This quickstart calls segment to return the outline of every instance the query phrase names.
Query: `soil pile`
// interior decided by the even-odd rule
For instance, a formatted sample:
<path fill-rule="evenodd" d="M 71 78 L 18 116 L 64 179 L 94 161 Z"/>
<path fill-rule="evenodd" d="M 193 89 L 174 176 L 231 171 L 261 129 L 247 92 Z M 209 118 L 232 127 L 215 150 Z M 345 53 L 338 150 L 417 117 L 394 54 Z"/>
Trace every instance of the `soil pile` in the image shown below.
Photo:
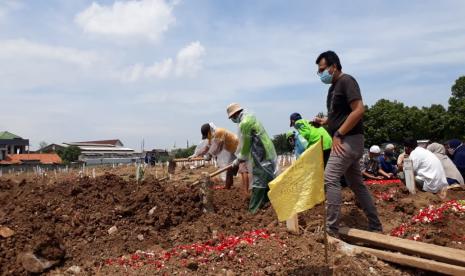
<path fill-rule="evenodd" d="M 108 174 L 95 179 L 85 178 L 48 185 L 37 185 L 33 182 L 22 181 L 18 183 L 11 181 L 0 182 L 0 225 L 7 226 L 15 231 L 14 235 L 6 239 L 0 239 L 0 261 L 2 274 L 20 274 L 25 272 L 16 259 L 23 252 L 29 251 L 36 252 L 41 251 L 44 241 L 53 240 L 60 244 L 66 251 L 65 261 L 89 267 L 95 266 L 101 259 L 134 251 L 148 244 L 160 244 L 161 233 L 182 223 L 191 221 L 202 215 L 199 191 L 182 187 L 174 187 L 154 181 L 148 181 L 138 184 L 126 181 L 116 176 Z M 114 233 L 109 234 L 109 229 L 113 227 Z"/>
<path fill-rule="evenodd" d="M 298 220 L 303 234 L 298 236 L 287 233 L 284 223 L 278 223 L 273 208 L 266 208 L 253 215 L 247 212 L 248 198 L 243 193 L 237 178 L 236 187 L 231 190 L 215 188 L 213 197 L 214 213 L 203 213 L 199 187 L 189 187 L 184 181 L 191 182 L 200 176 L 200 170 L 182 170 L 176 174 L 176 181 L 159 182 L 148 174 L 146 182 L 137 183 L 131 178 L 107 174 L 92 179 L 71 177 L 58 181 L 48 179 L 0 180 L 0 226 L 9 228 L 15 233 L 7 238 L 0 238 L 0 275 L 25 275 L 26 271 L 20 260 L 23 253 L 30 252 L 43 259 L 61 262 L 48 273 L 62 273 L 72 266 L 77 266 L 85 274 L 93 275 L 99 273 L 110 275 L 127 274 L 182 273 L 202 275 L 263 274 L 292 275 L 321 275 L 325 268 L 322 229 L 324 209 L 321 205 L 300 214 Z M 420 192 L 411 196 L 407 190 L 397 183 L 388 183 L 384 185 L 370 185 L 385 233 L 389 234 L 401 225 L 411 222 L 421 211 L 431 205 L 438 209 L 444 202 L 434 195 Z M 421 232 L 422 241 L 464 249 L 460 239 L 465 235 L 463 226 L 465 219 L 461 213 L 453 213 L 447 208 L 440 219 L 427 224 L 421 223 L 412 224 L 402 237 L 410 238 Z M 329 257 L 333 272 L 338 275 L 355 275 L 378 274 L 385 275 L 414 274 L 419 272 L 388 265 L 368 255 L 347 256 L 331 248 Z M 367 229 L 367 222 L 350 189 L 344 188 L 341 225 L 363 229 Z M 465 199 L 465 191 L 449 192 L 448 201 Z M 250 233 L 261 233 L 257 238 Z"/>

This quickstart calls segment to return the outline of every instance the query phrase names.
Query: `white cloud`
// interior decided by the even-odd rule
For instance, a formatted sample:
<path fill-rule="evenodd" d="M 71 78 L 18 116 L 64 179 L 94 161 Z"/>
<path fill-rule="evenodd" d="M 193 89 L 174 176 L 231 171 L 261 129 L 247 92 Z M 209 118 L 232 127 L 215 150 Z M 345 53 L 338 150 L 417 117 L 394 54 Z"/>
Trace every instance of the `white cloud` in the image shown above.
<path fill-rule="evenodd" d="M 132 0 L 123 2 L 117 1 L 110 6 L 106 6 L 93 2 L 88 8 L 76 15 L 75 22 L 87 33 L 110 36 L 120 38 L 129 38 L 147 39 L 153 41 L 157 41 L 170 26 L 175 22 L 175 18 L 172 13 L 173 8 L 176 2 L 167 2 L 164 0 L 146 0 L 136 1 Z"/>
<path fill-rule="evenodd" d="M 24 39 L 16 39 L 14 40 L 0 40 L 0 90 L 5 90 L 10 92 L 34 89 L 51 85 L 56 86 L 72 86 L 79 82 L 84 76 L 87 81 L 95 76 L 100 76 L 103 74 L 99 70 L 105 61 L 100 55 L 92 51 L 82 50 L 70 47 L 57 46 L 49 44 L 39 43 Z"/>
<path fill-rule="evenodd" d="M 6 40 L 0 42 L 0 59 L 37 59 L 62 62 L 85 67 L 89 66 L 98 59 L 97 55 L 91 52 L 84 51 L 68 47 L 52 46 L 51 45 L 38 43 L 23 39 L 17 39 L 15 40 Z"/>
<path fill-rule="evenodd" d="M 142 79 L 151 79 L 155 78 L 160 79 L 164 79 L 172 77 L 186 77 L 191 78 L 195 77 L 202 68 L 203 60 L 206 50 L 198 41 L 191 43 L 179 51 L 175 59 L 169 58 L 161 62 L 157 62 L 150 66 L 146 66 L 139 64 L 137 64 L 128 69 L 123 75 L 123 81 L 133 82 Z"/>
<path fill-rule="evenodd" d="M 205 54 L 205 50 L 203 46 L 198 41 L 190 44 L 186 47 L 180 50 L 177 55 L 176 62 L 176 70 L 175 74 L 178 76 L 186 75 L 191 77 L 196 75 L 199 70 L 201 69 L 202 65 L 202 58 Z"/>

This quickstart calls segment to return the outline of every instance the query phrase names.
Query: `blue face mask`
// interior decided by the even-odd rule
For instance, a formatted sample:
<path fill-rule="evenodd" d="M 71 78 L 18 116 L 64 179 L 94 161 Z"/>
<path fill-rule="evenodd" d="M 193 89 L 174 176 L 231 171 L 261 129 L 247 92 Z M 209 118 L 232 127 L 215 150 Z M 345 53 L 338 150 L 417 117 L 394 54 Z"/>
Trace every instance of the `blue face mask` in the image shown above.
<path fill-rule="evenodd" d="M 333 75 L 329 74 L 329 68 L 325 70 L 320 74 L 320 78 L 323 83 L 327 84 L 331 84 L 333 79 Z"/>
<path fill-rule="evenodd" d="M 237 117 L 231 118 L 232 122 L 236 123 L 240 123 L 240 120 L 238 115 Z"/>

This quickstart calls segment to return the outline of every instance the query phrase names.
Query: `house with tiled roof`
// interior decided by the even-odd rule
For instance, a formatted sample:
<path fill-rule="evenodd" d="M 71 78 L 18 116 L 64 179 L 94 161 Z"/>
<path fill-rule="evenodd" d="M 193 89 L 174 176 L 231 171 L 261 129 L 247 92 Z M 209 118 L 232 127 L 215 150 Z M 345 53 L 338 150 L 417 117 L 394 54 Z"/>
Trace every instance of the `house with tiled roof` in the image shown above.
<path fill-rule="evenodd" d="M 58 154 L 54 153 L 50 153 L 40 154 L 35 153 L 33 154 L 11 154 L 7 155 L 4 159 L 0 161 L 0 165 L 26 165 L 24 164 L 33 165 L 57 165 L 62 163 L 62 160 Z"/>
<path fill-rule="evenodd" d="M 24 139 L 21 137 L 15 134 L 11 133 L 7 131 L 0 131 L 0 160 L 1 160 L 5 159 L 8 154 L 20 154 L 25 153 L 28 151 L 29 147 L 29 141 L 28 139 Z"/>

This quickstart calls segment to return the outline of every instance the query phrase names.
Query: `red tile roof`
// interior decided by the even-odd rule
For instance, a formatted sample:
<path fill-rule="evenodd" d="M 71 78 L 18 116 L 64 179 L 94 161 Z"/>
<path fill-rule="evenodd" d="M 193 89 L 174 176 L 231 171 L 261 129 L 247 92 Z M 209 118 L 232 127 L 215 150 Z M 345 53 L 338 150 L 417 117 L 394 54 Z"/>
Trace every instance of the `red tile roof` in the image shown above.
<path fill-rule="evenodd" d="M 58 154 L 54 153 L 49 153 L 45 154 L 19 154 L 7 155 L 5 159 L 5 160 L 0 161 L 0 164 L 8 165 L 13 164 L 21 164 L 26 161 L 36 161 L 41 163 L 42 164 L 61 164 L 62 160 Z"/>

